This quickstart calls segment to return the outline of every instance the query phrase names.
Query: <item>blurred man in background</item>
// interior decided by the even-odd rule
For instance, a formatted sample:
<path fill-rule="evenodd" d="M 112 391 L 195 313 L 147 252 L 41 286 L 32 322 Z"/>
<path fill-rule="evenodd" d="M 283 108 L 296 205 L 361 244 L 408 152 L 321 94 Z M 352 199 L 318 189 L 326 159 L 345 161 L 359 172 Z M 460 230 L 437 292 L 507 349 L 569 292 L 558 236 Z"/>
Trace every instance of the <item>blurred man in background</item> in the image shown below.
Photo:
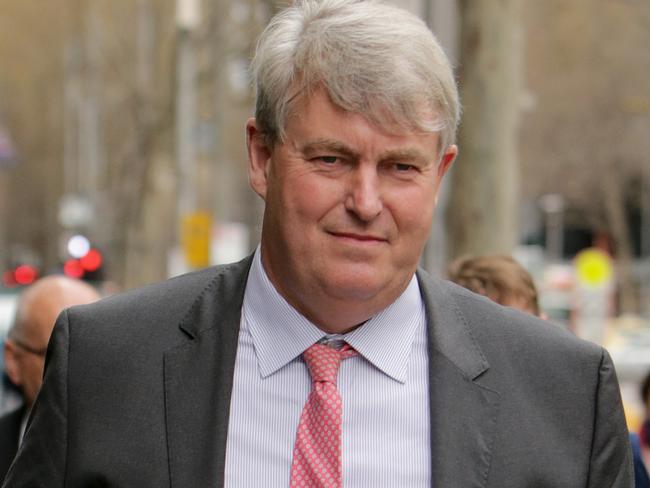
<path fill-rule="evenodd" d="M 101 298 L 95 289 L 86 283 L 61 276 L 50 276 L 41 279 L 24 291 L 19 298 L 14 322 L 9 330 L 4 349 L 5 372 L 11 382 L 21 393 L 23 400 L 22 406 L 16 410 L 0 417 L 0 479 L 3 479 L 19 446 L 25 426 L 27 415 L 35 399 L 41 385 L 43 373 L 45 356 L 49 339 L 57 317 L 62 310 L 71 306 L 90 303 Z"/>
<path fill-rule="evenodd" d="M 440 184 L 458 152 L 454 142 L 460 109 L 451 64 L 423 21 L 404 10 L 377 2 L 358 0 L 305 0 L 275 15 L 258 43 L 252 69 L 257 91 L 256 114 L 246 124 L 250 184 L 265 203 L 260 248 L 241 262 L 196 272 L 61 313 L 51 340 L 45 377 L 22 447 L 6 479 L 6 487 L 123 487 L 416 488 L 631 487 L 631 454 L 615 373 L 606 351 L 532 317 L 495 304 L 450 283 L 436 280 L 417 267 L 431 227 Z"/>
<path fill-rule="evenodd" d="M 538 300 L 538 293 L 533 278 L 523 266 L 510 256 L 502 255 L 484 255 L 480 256 L 470 256 L 458 258 L 449 265 L 447 271 L 448 279 L 474 292 L 485 296 L 502 305 L 511 307 L 544 318 L 540 311 Z"/>

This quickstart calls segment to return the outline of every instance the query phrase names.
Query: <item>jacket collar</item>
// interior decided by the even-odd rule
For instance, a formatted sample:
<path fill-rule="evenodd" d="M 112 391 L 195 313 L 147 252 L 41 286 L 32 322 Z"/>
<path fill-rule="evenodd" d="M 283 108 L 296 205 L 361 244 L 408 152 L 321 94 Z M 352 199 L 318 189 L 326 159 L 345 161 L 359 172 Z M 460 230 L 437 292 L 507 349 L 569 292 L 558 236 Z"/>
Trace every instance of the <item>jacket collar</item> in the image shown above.
<path fill-rule="evenodd" d="M 430 342 L 431 347 L 443 355 L 469 380 L 474 380 L 490 367 L 473 335 L 468 323 L 453 297 L 441 281 L 433 279 L 424 270 L 418 270 L 417 275 L 425 304 Z"/>
<path fill-rule="evenodd" d="M 167 442 L 171 487 L 203 486 L 223 486 L 224 480 L 225 452 L 234 369 L 244 290 L 251 261 L 250 257 L 238 263 L 215 269 L 216 273 L 194 302 L 179 326 L 188 335 L 188 341 L 164 353 L 164 377 Z"/>
<path fill-rule="evenodd" d="M 465 318 L 454 297 L 442 282 L 432 279 L 424 271 L 417 271 L 427 313 L 429 345 L 429 373 L 432 468 L 432 486 L 461 486 L 465 488 L 477 488 L 486 486 L 492 456 L 493 442 L 495 438 L 500 399 L 499 393 L 481 384 L 481 377 L 489 370 L 489 365 Z"/>

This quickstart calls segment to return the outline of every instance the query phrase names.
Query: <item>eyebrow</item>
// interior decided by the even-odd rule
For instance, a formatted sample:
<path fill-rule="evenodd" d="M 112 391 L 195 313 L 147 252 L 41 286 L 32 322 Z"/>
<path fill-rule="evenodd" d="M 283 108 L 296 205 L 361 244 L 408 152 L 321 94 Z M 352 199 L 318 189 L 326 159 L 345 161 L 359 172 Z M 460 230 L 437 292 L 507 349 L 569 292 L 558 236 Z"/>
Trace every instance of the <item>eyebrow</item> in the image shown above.
<path fill-rule="evenodd" d="M 402 148 L 394 150 L 390 150 L 382 154 L 380 158 L 381 160 L 396 161 L 421 161 L 424 163 L 429 163 L 431 159 L 424 153 L 416 148 Z"/>
<path fill-rule="evenodd" d="M 359 159 L 359 153 L 343 143 L 339 141 L 330 139 L 321 138 L 308 141 L 301 147 L 302 153 L 306 152 L 320 150 L 330 151 L 339 154 L 341 154 L 352 159 Z M 422 161 L 427 163 L 436 158 L 430 158 L 419 149 L 412 147 L 406 147 L 387 151 L 379 155 L 379 161 Z"/>
<path fill-rule="evenodd" d="M 346 145 L 339 141 L 328 139 L 320 138 L 308 141 L 301 147 L 303 153 L 311 151 L 322 150 L 329 151 L 344 155 L 355 160 L 359 158 L 359 153 L 355 151 Z"/>

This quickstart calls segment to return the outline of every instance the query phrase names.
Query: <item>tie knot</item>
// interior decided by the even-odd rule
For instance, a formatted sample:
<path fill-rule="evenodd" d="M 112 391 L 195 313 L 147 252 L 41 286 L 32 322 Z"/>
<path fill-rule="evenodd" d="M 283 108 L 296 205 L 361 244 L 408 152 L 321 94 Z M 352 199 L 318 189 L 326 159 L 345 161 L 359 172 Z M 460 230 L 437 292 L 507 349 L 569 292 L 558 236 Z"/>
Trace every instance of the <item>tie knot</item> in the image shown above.
<path fill-rule="evenodd" d="M 337 383 L 337 376 L 341 361 L 349 357 L 356 355 L 356 351 L 350 346 L 346 344 L 339 350 L 333 348 L 326 345 L 317 343 L 311 346 L 303 353 L 303 357 L 307 365 L 313 382 L 329 382 L 335 384 Z"/>

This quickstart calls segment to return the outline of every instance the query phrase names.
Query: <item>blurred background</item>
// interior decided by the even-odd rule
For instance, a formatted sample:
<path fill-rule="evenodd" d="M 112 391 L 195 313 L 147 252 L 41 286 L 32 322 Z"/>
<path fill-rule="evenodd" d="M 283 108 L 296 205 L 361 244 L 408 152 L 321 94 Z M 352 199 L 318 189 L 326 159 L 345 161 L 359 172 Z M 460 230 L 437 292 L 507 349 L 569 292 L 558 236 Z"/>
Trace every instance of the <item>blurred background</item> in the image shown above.
<path fill-rule="evenodd" d="M 247 184 L 244 121 L 252 114 L 254 99 L 247 69 L 257 35 L 281 4 L 263 0 L 0 0 L 0 336 L 11 320 L 16 293 L 40 276 L 59 272 L 90 281 L 107 294 L 157 281 L 189 270 L 242 258 L 257 245 L 263 206 Z M 457 68 L 464 113 L 459 138 L 460 155 L 444 187 L 432 235 L 421 264 L 441 276 L 447 263 L 456 256 L 499 252 L 514 255 L 536 278 L 543 308 L 553 322 L 591 340 L 608 345 L 619 371 L 632 425 L 640 414 L 635 383 L 650 367 L 650 2 L 643 0 L 393 0 L 422 17 L 434 30 Z"/>

